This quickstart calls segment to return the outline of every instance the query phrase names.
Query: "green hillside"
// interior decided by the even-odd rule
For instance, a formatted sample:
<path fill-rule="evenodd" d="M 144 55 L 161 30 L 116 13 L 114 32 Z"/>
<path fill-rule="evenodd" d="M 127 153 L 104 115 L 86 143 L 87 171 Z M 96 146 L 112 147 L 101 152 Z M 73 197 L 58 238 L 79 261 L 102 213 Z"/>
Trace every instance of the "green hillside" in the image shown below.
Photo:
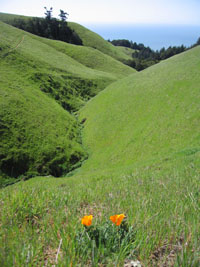
<path fill-rule="evenodd" d="M 107 41 L 105 40 L 99 35 L 86 28 L 79 24 L 72 22 L 68 22 L 69 27 L 73 30 L 78 34 L 82 41 L 84 46 L 91 47 L 98 50 L 103 53 L 112 57 L 117 60 L 121 61 L 122 62 L 126 62 L 130 59 L 130 55 L 127 55 L 127 52 L 123 49 L 119 49 Z M 2 21 L 9 24 L 13 24 L 14 20 L 19 19 L 27 20 L 31 18 L 31 17 L 15 15 L 11 14 L 1 13 L 0 11 L 0 21 Z"/>
<path fill-rule="evenodd" d="M 15 179 L 22 179 L 18 183 L 0 189 L 0 266 L 112 266 L 127 267 L 137 260 L 144 266 L 200 267 L 200 194 L 199 190 L 200 172 L 200 45 L 194 48 L 171 58 L 140 72 L 136 72 L 112 58 L 125 59 L 118 53 L 123 49 L 112 47 L 97 35 L 75 23 L 70 24 L 80 36 L 85 46 L 76 46 L 35 36 L 0 22 L 0 183 L 10 183 Z M 91 224 L 83 225 L 82 218 L 87 215 L 94 216 Z M 125 217 L 120 224 L 112 223 L 117 214 Z M 63 174 L 67 173 L 66 177 L 54 178 Z M 42 175 L 29 180 L 25 179 L 37 175 Z M 3 18 L 12 18 L 9 14 Z"/>
<path fill-rule="evenodd" d="M 31 17 L 14 14 L 12 14 L 4 13 L 0 12 L 0 21 L 1 21 L 8 24 L 12 24 L 13 20 L 21 18 L 22 19 L 26 20 L 30 18 L 31 18 Z"/>
<path fill-rule="evenodd" d="M 121 50 L 114 46 L 110 43 L 106 41 L 99 35 L 91 31 L 79 24 L 73 22 L 69 22 L 68 24 L 71 29 L 75 30 L 75 31 L 79 36 L 82 40 L 84 46 L 86 46 L 94 48 L 114 58 L 123 62 L 125 62 L 130 59 L 130 55 L 129 57 L 123 50 Z"/>
<path fill-rule="evenodd" d="M 30 176 L 37 174 L 52 174 L 58 176 L 72 169 L 72 165 L 81 159 L 84 154 L 80 145 L 80 132 L 78 124 L 74 117 L 67 112 L 76 112 L 89 98 L 95 95 L 110 83 L 116 80 L 134 72 L 134 70 L 128 67 L 108 56 L 96 51 L 91 52 L 95 61 L 84 65 L 79 62 L 84 58 L 86 48 L 82 47 L 75 47 L 72 45 L 39 37 L 15 28 L 0 21 L 0 31 L 1 37 L 0 44 L 1 70 L 0 68 L 1 78 L 1 105 L 3 105 L 1 111 L 1 168 L 3 175 L 16 178 L 21 175 Z M 57 126 L 52 124 L 56 117 L 55 113 L 51 107 L 56 106 L 59 113 L 58 117 Z M 45 117 L 49 118 L 45 124 L 40 124 L 40 130 L 38 127 L 38 120 L 44 121 Z M 70 49 L 77 60 L 73 59 L 70 55 Z M 46 141 L 42 140 L 45 134 L 47 133 Z M 19 142 L 15 139 L 22 134 Z M 84 60 L 89 63 L 90 56 Z M 24 99 L 20 94 L 20 91 L 25 95 Z M 66 113 L 66 118 L 62 123 L 62 119 Z M 60 134 L 60 141 L 55 137 Z M 36 95 L 38 95 L 38 101 L 35 101 Z M 76 158 L 70 161 L 70 156 Z M 28 162 L 22 167 L 24 161 Z M 77 153 L 77 157 L 71 154 Z M 57 163 L 60 167 L 54 167 Z M 33 135 L 34 127 L 36 132 Z M 48 133 L 47 128 L 51 128 Z M 68 146 L 73 147 L 68 150 Z M 53 102 L 56 101 L 60 106 Z M 13 169 L 9 166 L 14 165 Z M 19 121 L 22 116 L 23 120 Z M 19 105 L 15 104 L 19 101 Z M 37 161 L 41 161 L 40 165 Z M 66 137 L 65 141 L 62 139 Z M 56 171 L 52 169 L 59 169 Z"/>
<path fill-rule="evenodd" d="M 125 65 L 119 61 L 103 53 L 98 50 L 91 47 L 75 45 L 62 42 L 58 41 L 51 41 L 47 39 L 43 39 L 42 42 L 43 42 L 56 49 L 56 50 L 61 52 L 69 56 L 80 63 L 89 68 L 97 70 L 111 74 L 113 79 L 123 78 L 124 77 L 137 71 L 134 70 L 134 69 Z"/>
<path fill-rule="evenodd" d="M 115 47 L 119 49 L 118 50 L 122 51 L 124 53 L 128 56 L 129 56 L 129 60 L 133 60 L 132 54 L 137 50 L 134 50 L 134 49 L 127 47 L 121 46 L 117 46 Z"/>
<path fill-rule="evenodd" d="M 55 41 L 44 38 L 41 38 L 33 35 L 29 35 L 32 39 L 35 38 L 36 40 L 44 43 L 62 53 L 69 56 L 71 58 L 76 60 L 74 61 L 70 60 L 70 66 L 75 64 L 77 68 L 78 65 L 76 61 L 89 68 L 98 70 L 104 72 L 104 74 L 100 74 L 106 76 L 105 72 L 111 74 L 110 77 L 112 79 L 116 79 L 132 74 L 135 70 L 132 68 L 125 65 L 117 60 L 118 58 L 116 60 L 112 57 L 113 53 L 109 53 L 110 49 L 115 49 L 112 51 L 118 51 L 115 46 L 112 45 L 106 41 L 101 37 L 92 32 L 91 33 L 90 40 L 94 39 L 94 42 L 99 43 L 99 47 L 109 47 L 108 52 L 105 48 L 101 53 L 101 49 L 94 49 L 91 44 L 87 46 L 87 41 L 84 46 L 74 45 L 59 41 Z M 30 17 L 8 14 L 0 13 L 0 21 L 7 23 L 12 25 L 13 21 L 19 18 L 25 20 L 32 18 Z M 81 75 L 82 71 L 78 68 L 77 71 L 78 75 Z M 90 32 L 88 29 L 84 28 L 85 33 Z M 122 58 L 124 55 L 126 59 L 128 59 L 127 55 L 122 53 Z M 77 24 L 77 29 L 82 26 Z M 74 25 L 74 23 L 69 23 L 69 25 Z M 14 32 L 9 34 L 15 35 Z M 92 77 L 92 74 L 87 74 Z M 64 60 L 67 58 L 65 56 Z"/>
<path fill-rule="evenodd" d="M 28 35 L 24 36 L 24 33 L 0 22 L 1 26 L 0 30 L 2 38 L 0 42 L 1 51 L 0 52 L 0 107 L 0 133 L 1 137 L 0 150 L 0 156 L 1 160 L 0 167 L 1 171 L 0 176 L 0 185 L 12 181 L 11 178 L 18 178 L 31 177 L 40 173 L 44 175 L 51 174 L 58 176 L 65 172 L 70 171 L 73 165 L 86 156 L 80 144 L 80 137 L 79 126 L 75 118 L 66 111 L 51 98 L 45 94 L 39 83 L 42 76 L 48 79 L 53 72 L 51 70 L 51 65 L 45 66 L 45 57 L 37 55 L 37 61 L 34 57 L 34 47 L 37 51 L 37 46 Z"/>
<path fill-rule="evenodd" d="M 199 86 L 200 78 L 199 74 L 200 60 L 200 47 L 198 47 L 154 66 L 140 73 L 135 74 L 118 82 L 114 83 L 87 104 L 81 112 L 81 119 L 86 118 L 84 133 L 84 143 L 87 145 L 91 155 L 83 169 L 103 169 L 112 167 L 116 168 L 128 165 L 135 166 L 151 164 L 157 160 L 162 160 L 198 153 L 200 148 L 199 139 L 200 124 L 199 123 Z"/>

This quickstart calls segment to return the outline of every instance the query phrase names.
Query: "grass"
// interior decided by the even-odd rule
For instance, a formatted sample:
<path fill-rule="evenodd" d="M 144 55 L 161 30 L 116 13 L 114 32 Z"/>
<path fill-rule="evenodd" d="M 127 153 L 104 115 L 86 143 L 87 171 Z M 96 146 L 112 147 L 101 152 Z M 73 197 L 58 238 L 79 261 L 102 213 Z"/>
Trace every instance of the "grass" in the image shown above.
<path fill-rule="evenodd" d="M 91 47 L 74 45 L 65 43 L 64 42 L 54 41 L 49 42 L 47 38 L 42 40 L 49 43 L 48 44 L 52 46 L 58 50 L 74 59 L 85 66 L 89 68 L 93 69 L 112 74 L 116 80 L 118 78 L 123 78 L 128 75 L 133 73 L 136 71 L 132 68 L 127 66 L 111 57 L 103 53 L 98 50 Z"/>
<path fill-rule="evenodd" d="M 133 49 L 128 47 L 120 46 L 115 46 L 120 50 L 124 52 L 122 53 L 126 53 L 124 54 L 128 55 L 130 60 L 133 60 L 132 54 L 137 51 Z"/>
<path fill-rule="evenodd" d="M 70 113 L 66 111 L 56 102 L 38 89 L 38 87 L 22 76 L 28 73 L 21 74 L 21 68 L 16 69 L 16 65 L 11 63 L 16 59 L 14 54 L 7 57 L 7 62 L 1 62 L 1 87 L 0 94 L 1 140 L 0 151 L 2 176 L 0 185 L 4 184 L 5 177 L 12 177 L 16 178 L 21 176 L 21 178 L 34 176 L 39 173 L 46 175 L 50 173 L 56 176 L 71 169 L 74 156 L 75 158 L 74 163 L 81 159 L 85 154 L 80 143 L 80 137 L 79 126 L 76 119 Z M 21 59 L 17 56 L 17 60 Z M 10 179 L 6 179 L 8 182 Z"/>
<path fill-rule="evenodd" d="M 4 13 L 0 12 L 0 20 L 5 23 L 10 24 L 14 21 L 12 20 L 19 19 L 26 19 L 24 20 L 28 19 L 27 20 L 31 17 L 27 16 L 20 15 L 14 14 Z"/>
<path fill-rule="evenodd" d="M 111 58 L 97 51 L 92 53 L 94 59 L 97 65 L 93 62 L 90 67 L 85 66 L 65 53 L 74 46 L 62 42 L 58 42 L 35 36 L 6 24 L 0 21 L 1 28 L 0 30 L 2 38 L 0 42 L 1 70 L 1 136 L 2 140 L 1 149 L 1 166 L 2 176 L 8 176 L 6 181 L 10 182 L 9 177 L 14 177 L 23 176 L 28 177 L 38 174 L 52 174 L 58 176 L 71 170 L 73 164 L 84 158 L 85 153 L 81 147 L 80 142 L 80 126 L 74 115 L 69 113 L 73 113 L 80 109 L 88 99 L 94 96 L 112 82 L 129 74 L 134 72 L 134 70 Z M 74 49 L 77 54 L 77 59 L 82 57 L 82 50 L 84 56 L 86 47 L 78 47 Z M 5 183 L 5 179 L 1 178 L 1 185 Z M 24 161 L 27 162 L 25 167 L 22 167 Z M 54 123 L 56 116 L 59 119 Z M 44 123 L 45 118 L 49 119 Z M 55 164 L 59 165 L 58 170 Z M 107 67 L 111 64 L 112 68 Z M 45 140 L 42 139 L 47 135 Z M 58 140 L 55 136 L 59 136 Z"/>
<path fill-rule="evenodd" d="M 103 53 L 108 55 L 114 58 L 123 62 L 125 62 L 130 59 L 130 56 L 122 50 L 121 50 L 114 46 L 110 43 L 104 40 L 102 37 L 95 33 L 91 31 L 79 24 L 73 22 L 69 22 L 68 24 L 70 28 L 74 30 L 79 36 L 82 40 L 84 46 L 86 46 L 94 48 L 102 52 Z"/>
<path fill-rule="evenodd" d="M 199 85 L 200 81 L 199 74 L 200 60 L 199 62 L 200 46 L 189 51 L 162 62 L 139 73 L 134 74 L 118 82 L 114 83 L 108 87 L 96 97 L 91 100 L 80 112 L 80 119 L 86 119 L 83 137 L 84 142 L 90 154 L 89 160 L 83 165 L 83 170 L 89 170 L 96 169 L 97 171 L 112 168 L 120 168 L 127 166 L 151 165 L 158 160 L 166 160 L 175 157 L 192 153 L 197 153 L 200 151 L 199 120 Z"/>
<path fill-rule="evenodd" d="M 77 33 L 82 40 L 84 46 L 89 47 L 96 49 L 106 55 L 108 55 L 113 58 L 122 62 L 126 62 L 130 59 L 130 55 L 127 55 L 127 52 L 114 46 L 110 43 L 94 32 L 93 32 L 79 24 L 72 22 L 68 22 L 69 27 Z M 27 20 L 31 17 L 2 13 L 0 11 L 0 20 L 4 22 L 12 25 L 13 21 L 20 18 L 21 19 Z"/>
<path fill-rule="evenodd" d="M 70 146 L 76 156 L 76 151 L 87 151 L 89 157 L 80 168 L 73 171 L 66 178 L 38 177 L 9 186 L 0 190 L 0 266 L 9 266 L 121 266 L 132 260 L 139 260 L 143 266 L 192 266 L 196 267 L 200 265 L 200 209 L 199 180 L 200 176 L 199 91 L 200 46 L 164 61 L 139 73 L 135 73 L 111 84 L 114 79 L 114 72 L 105 72 L 96 70 L 99 66 L 86 68 L 88 57 L 81 59 L 78 48 L 70 47 L 71 52 L 65 52 L 69 47 L 59 42 L 52 42 L 27 34 L 22 42 L 23 32 L 1 24 L 6 30 L 2 30 L 1 49 L 1 94 L 3 98 L 0 111 L 5 122 L 3 148 L 7 151 L 15 151 L 17 145 L 20 150 L 28 151 L 41 163 L 40 153 L 46 143 L 53 149 L 59 144 L 62 148 L 65 141 Z M 67 80 L 76 81 L 76 86 L 84 81 L 92 80 L 96 82 L 100 80 L 110 85 L 87 103 L 78 113 L 83 127 L 81 132 L 76 118 L 62 108 L 54 93 L 59 92 L 60 85 L 64 90 L 63 73 Z M 133 238 L 116 245 L 115 241 L 120 239 L 122 228 L 116 229 L 109 219 L 112 215 L 126 213 L 126 224 Z M 93 214 L 91 233 L 86 231 L 81 222 L 82 216 Z M 63 122 L 67 122 L 68 132 L 64 132 Z M 24 132 L 31 142 L 24 142 L 23 136 Z M 53 52 L 51 64 L 47 62 Z M 44 93 L 49 87 L 54 91 Z M 84 97 L 79 96 L 79 101 L 84 101 Z M 60 84 L 54 92 L 55 84 Z M 83 143 L 83 147 L 80 143 L 80 134 Z M 76 147 L 72 143 L 72 134 Z M 92 84 L 90 90 L 96 89 Z M 96 233 L 100 236 L 97 242 Z M 7 135 L 7 129 L 12 131 Z"/>
<path fill-rule="evenodd" d="M 132 226 L 135 232 L 135 238 L 131 248 L 131 259 L 138 259 L 146 266 L 166 263 L 168 265 L 170 261 L 176 263 L 175 266 L 198 266 L 199 262 L 199 188 L 199 174 L 196 167 L 200 161 L 195 162 L 195 158 L 192 156 L 184 162 L 184 168 L 181 161 L 159 165 L 150 169 L 136 169 L 132 172 L 121 175 L 119 173 L 101 174 L 56 179 L 52 177 L 44 178 L 36 178 L 1 190 L 1 237 L 1 265 L 8 266 L 14 262 L 20 265 L 24 264 L 34 266 L 55 264 L 56 254 L 61 238 L 62 244 L 58 260 L 58 266 L 79 265 L 97 265 L 97 263 L 108 266 L 118 265 L 123 266 L 124 259 L 128 259 L 126 252 L 128 244 L 116 253 L 107 254 L 107 250 L 111 249 L 110 245 L 101 246 L 98 250 L 94 250 L 96 254 L 92 256 L 93 250 L 89 248 L 81 254 L 77 255 L 75 251 L 77 234 L 84 232 L 84 228 L 81 224 L 81 218 L 86 214 L 94 214 L 93 225 L 97 227 L 104 226 L 111 215 L 123 212 L 127 215 L 128 225 Z"/>

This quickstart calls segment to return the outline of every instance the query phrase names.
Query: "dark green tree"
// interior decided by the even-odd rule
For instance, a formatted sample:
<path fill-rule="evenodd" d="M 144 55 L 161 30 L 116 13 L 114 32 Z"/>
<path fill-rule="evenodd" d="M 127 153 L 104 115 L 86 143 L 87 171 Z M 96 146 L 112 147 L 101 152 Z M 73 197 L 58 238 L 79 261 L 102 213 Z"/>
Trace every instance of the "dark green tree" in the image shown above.
<path fill-rule="evenodd" d="M 70 15 L 68 13 L 63 11 L 64 10 L 60 10 L 60 12 L 59 16 L 61 20 L 61 21 L 65 22 L 67 20 L 67 16 Z"/>
<path fill-rule="evenodd" d="M 43 8 L 47 11 L 45 12 L 46 18 L 47 20 L 51 20 L 52 16 L 52 12 L 53 10 L 52 6 L 49 11 L 47 8 L 48 7 L 46 7 Z"/>
<path fill-rule="evenodd" d="M 196 43 L 196 45 L 200 45 L 200 37 L 199 37 Z"/>

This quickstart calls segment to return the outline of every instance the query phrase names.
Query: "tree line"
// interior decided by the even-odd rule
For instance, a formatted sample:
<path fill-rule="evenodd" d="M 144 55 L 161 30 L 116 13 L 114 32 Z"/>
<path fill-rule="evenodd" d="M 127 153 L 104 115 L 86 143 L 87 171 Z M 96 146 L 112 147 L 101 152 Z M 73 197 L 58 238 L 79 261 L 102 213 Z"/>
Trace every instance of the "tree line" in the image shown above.
<path fill-rule="evenodd" d="M 197 45 L 200 45 L 200 37 L 197 42 L 192 46 L 190 48 L 186 48 L 184 45 L 178 46 L 170 46 L 167 48 L 162 47 L 164 48 L 155 51 L 141 43 L 137 44 L 138 43 L 134 42 L 124 39 L 115 40 L 111 41 L 107 40 L 110 42 L 114 45 L 117 46 L 121 46 L 133 49 L 134 50 L 132 54 L 132 60 L 125 62 L 128 65 L 134 68 L 139 71 L 144 69 L 163 60 L 175 55 L 183 52 Z"/>
<path fill-rule="evenodd" d="M 57 40 L 59 40 L 70 43 L 80 45 L 82 45 L 82 41 L 75 31 L 73 31 L 69 26 L 68 28 L 67 19 L 68 14 L 62 10 L 60 10 L 60 15 L 59 13 L 60 20 L 52 16 L 53 9 L 52 7 L 48 10 L 45 6 L 45 18 L 41 18 L 35 17 L 27 19 L 23 19 L 21 18 L 15 19 L 12 23 L 12 25 L 23 30 L 39 36 Z"/>

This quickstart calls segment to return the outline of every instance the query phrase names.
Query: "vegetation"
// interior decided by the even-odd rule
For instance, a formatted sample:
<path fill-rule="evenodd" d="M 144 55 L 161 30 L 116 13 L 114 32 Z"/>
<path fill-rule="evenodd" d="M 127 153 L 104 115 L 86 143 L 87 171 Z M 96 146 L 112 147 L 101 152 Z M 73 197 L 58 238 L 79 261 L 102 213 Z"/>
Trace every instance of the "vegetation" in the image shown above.
<path fill-rule="evenodd" d="M 80 119 L 86 118 L 83 139 L 89 153 L 89 158 L 82 167 L 79 175 L 88 179 L 94 177 L 103 185 L 98 189 L 99 195 L 93 199 L 99 203 L 98 197 L 109 195 L 114 197 L 118 212 L 123 211 L 131 217 L 131 221 L 144 227 L 137 232 L 135 244 L 135 255 L 139 252 L 140 257 L 146 266 L 152 265 L 197 266 L 199 265 L 200 246 L 197 239 L 199 235 L 199 211 L 200 206 L 198 190 L 199 168 L 200 164 L 199 113 L 199 86 L 200 46 L 157 64 L 143 71 L 112 84 L 90 102 L 81 110 Z M 175 257 L 171 251 L 176 247 Z M 104 186 L 100 179 L 105 179 Z M 187 246 L 188 239 L 191 246 Z M 111 207 L 110 212 L 115 210 Z M 145 226 L 147 221 L 149 226 Z"/>
<path fill-rule="evenodd" d="M 122 266 L 138 259 L 143 266 L 200 266 L 200 260 L 200 212 L 199 190 L 200 158 L 199 87 L 200 50 L 199 46 L 165 60 L 138 73 L 131 68 L 117 61 L 112 57 L 130 58 L 128 49 L 113 46 L 86 29 L 76 24 L 72 25 L 78 29 L 84 46 L 77 46 L 36 36 L 0 22 L 0 77 L 0 157 L 1 181 L 4 185 L 16 177 L 23 178 L 19 183 L 0 189 L 0 266 Z M 25 178 L 39 174 L 47 176 L 26 180 Z M 58 176 L 68 171 L 67 177 L 55 178 L 51 175 Z M 103 89 L 101 93 L 90 99 Z M 87 53 L 92 52 L 91 58 Z M 98 48 L 94 49 L 94 43 Z"/>
<path fill-rule="evenodd" d="M 14 262 L 20 265 L 25 263 L 33 266 L 44 265 L 55 265 L 60 242 L 62 242 L 57 261 L 58 266 L 81 265 L 101 265 L 111 266 L 115 265 L 123 266 L 125 262 L 138 259 L 145 266 L 169 265 L 180 266 L 198 266 L 200 249 L 199 244 L 199 173 L 198 168 L 199 164 L 198 155 L 193 153 L 179 160 L 158 161 L 151 166 L 147 165 L 143 168 L 135 168 L 126 172 L 124 168 L 110 171 L 83 174 L 65 178 L 39 177 L 10 186 L 0 191 L 1 205 L 0 219 L 1 223 L 0 234 L 0 260 L 2 266 L 9 266 Z M 113 249 L 115 239 L 111 228 L 112 224 L 108 222 L 110 216 L 123 211 L 127 217 L 128 226 L 134 229 L 134 242 L 124 242 L 120 249 Z M 94 218 L 92 225 L 104 233 L 110 233 L 105 247 L 103 243 L 97 248 L 94 242 L 85 239 L 84 228 L 81 224 L 81 218 L 92 213 Z M 77 242 L 84 242 L 84 244 L 76 250 Z M 82 241 L 77 240 L 82 233 Z"/>
<path fill-rule="evenodd" d="M 84 46 L 86 46 L 91 47 L 100 51 L 105 54 L 110 56 L 124 63 L 125 63 L 131 58 L 128 55 L 110 43 L 106 41 L 100 36 L 99 35 L 76 23 L 70 22 L 68 22 L 69 27 L 76 32 L 81 39 L 82 41 Z"/>
<path fill-rule="evenodd" d="M 122 165 L 125 166 L 138 167 L 140 164 L 145 165 L 151 164 L 156 158 L 163 159 L 171 157 L 174 155 L 182 155 L 183 151 L 198 151 L 199 147 L 199 126 L 198 122 L 199 118 L 198 110 L 199 78 L 198 72 L 200 47 L 196 47 L 181 54 L 173 57 L 140 72 L 112 84 L 96 97 L 91 100 L 81 111 L 80 115 L 80 119 L 86 118 L 83 139 L 85 144 L 91 152 L 91 155 L 82 168 L 82 170 L 102 169 L 117 168 Z"/>
<path fill-rule="evenodd" d="M 93 63 L 93 69 L 87 67 L 75 60 L 62 51 L 69 50 L 72 45 L 43 38 L 27 33 L 1 22 L 1 36 L 3 37 L 0 42 L 1 71 L 1 124 L 0 166 L 1 172 L 1 186 L 15 181 L 18 179 L 27 179 L 38 174 L 59 176 L 70 171 L 84 160 L 87 155 L 81 147 L 80 130 L 80 126 L 72 113 L 76 112 L 89 99 L 94 96 L 107 85 L 118 78 L 135 72 L 123 64 L 105 55 L 106 59 L 101 65 L 101 69 L 105 66 L 105 71 L 98 71 Z M 98 67 L 100 57 L 99 52 L 94 51 L 93 56 Z M 76 58 L 81 58 L 81 46 L 78 54 Z M 112 69 L 110 72 L 108 66 L 112 63 Z"/>
<path fill-rule="evenodd" d="M 13 20 L 10 20 L 11 25 L 18 28 L 36 35 L 56 40 L 60 40 L 66 42 L 76 44 L 81 46 L 82 42 L 78 35 L 72 30 L 68 27 L 68 25 L 66 21 L 66 17 L 67 13 L 62 10 L 61 10 L 59 15 L 61 19 L 61 20 L 52 17 L 52 13 L 53 9 L 47 10 L 47 7 L 45 13 L 46 17 L 44 18 L 39 18 L 37 17 L 26 19 L 22 17 L 18 18 L 14 18 Z"/>
<path fill-rule="evenodd" d="M 79 37 L 81 41 L 83 46 L 85 46 L 93 48 L 96 50 L 98 50 L 104 54 L 108 55 L 113 58 L 122 62 L 122 63 L 126 63 L 127 61 L 131 59 L 132 58 L 125 53 L 102 38 L 102 37 L 86 28 L 79 24 L 71 22 L 67 22 L 67 26 L 75 33 L 75 35 Z M 29 23 L 28 21 L 34 18 L 29 17 L 10 14 L 0 13 L 0 21 L 2 21 L 11 25 L 14 25 L 15 21 L 24 21 L 26 25 L 27 24 Z"/>
<path fill-rule="evenodd" d="M 58 41 L 54 41 L 48 42 L 50 41 L 46 39 L 42 39 L 42 42 L 46 43 L 57 50 L 70 57 L 77 61 L 83 65 L 89 68 L 97 70 L 105 73 L 110 74 L 110 78 L 115 79 L 122 78 L 130 74 L 136 73 L 135 72 L 135 70 L 130 67 L 111 57 L 103 53 L 98 50 L 91 47 L 73 45 L 59 42 Z"/>
<path fill-rule="evenodd" d="M 13 49 L 9 47 L 9 37 L 12 37 L 14 42 L 18 45 L 14 35 L 10 36 L 9 30 L 13 31 L 13 29 L 1 23 L 2 36 L 6 39 L 1 40 L 1 71 L 0 110 L 0 134 L 1 138 L 0 151 L 0 156 L 1 160 L 0 165 L 1 172 L 0 185 L 4 185 L 8 183 L 13 182 L 12 178 L 23 179 L 34 176 L 38 174 L 59 176 L 64 173 L 70 171 L 77 162 L 85 158 L 86 154 L 82 148 L 78 123 L 75 118 L 62 108 L 51 98 L 44 94 L 33 80 L 38 71 L 45 71 L 45 67 L 41 68 L 41 61 L 36 63 L 32 58 L 20 52 L 17 48 Z"/>
<path fill-rule="evenodd" d="M 136 50 L 140 50 L 139 51 L 144 49 L 145 48 L 144 44 L 140 43 L 138 45 L 135 41 L 134 43 L 131 41 L 124 39 L 117 39 L 119 40 L 114 40 L 110 41 L 109 39 L 109 43 L 110 42 L 115 46 L 121 46 L 129 48 Z"/>
<path fill-rule="evenodd" d="M 130 49 L 134 49 L 135 51 L 132 50 L 132 59 L 128 61 L 128 63 L 127 64 L 139 71 L 140 71 L 163 60 L 185 51 L 186 51 L 186 47 L 182 45 L 183 46 L 175 47 L 177 46 L 171 47 L 171 46 L 166 49 L 164 48 L 160 49 L 160 51 L 155 51 L 153 50 L 149 47 L 145 47 L 144 44 L 138 44 L 135 42 L 130 41 L 123 39 L 121 40 L 115 40 L 111 41 L 112 44 L 116 46 L 122 46 Z"/>

